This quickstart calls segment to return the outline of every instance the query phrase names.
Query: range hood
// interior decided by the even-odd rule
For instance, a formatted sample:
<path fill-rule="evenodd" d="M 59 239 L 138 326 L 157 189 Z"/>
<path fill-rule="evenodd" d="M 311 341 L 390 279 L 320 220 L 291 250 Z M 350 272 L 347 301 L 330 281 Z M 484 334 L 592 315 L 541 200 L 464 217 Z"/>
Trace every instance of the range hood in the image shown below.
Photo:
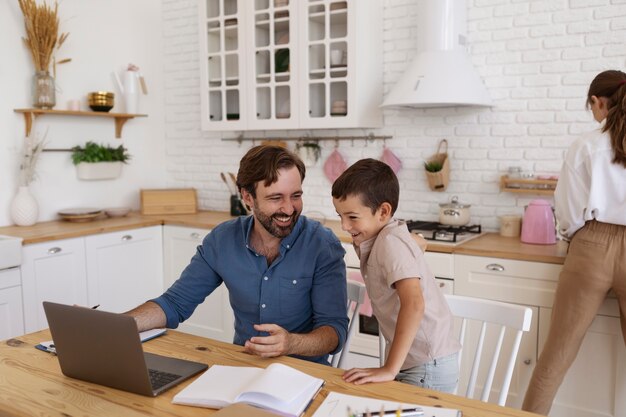
<path fill-rule="evenodd" d="M 385 98 L 382 107 L 413 107 L 417 108 L 463 106 L 492 106 L 492 100 L 482 80 L 468 57 L 466 49 L 467 7 L 465 0 L 418 0 L 417 21 L 417 54 L 412 62 Z"/>

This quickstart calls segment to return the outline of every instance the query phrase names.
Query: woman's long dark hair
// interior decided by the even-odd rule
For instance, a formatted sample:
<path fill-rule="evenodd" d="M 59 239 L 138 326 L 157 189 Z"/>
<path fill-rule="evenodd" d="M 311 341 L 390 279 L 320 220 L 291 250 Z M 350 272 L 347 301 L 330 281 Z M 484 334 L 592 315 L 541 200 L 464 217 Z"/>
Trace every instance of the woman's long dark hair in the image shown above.
<path fill-rule="evenodd" d="M 586 105 L 588 109 L 591 104 L 591 97 L 595 96 L 599 98 L 604 97 L 608 99 L 607 107 L 608 111 L 605 124 L 603 128 L 603 132 L 609 132 L 610 140 L 614 155 L 612 162 L 620 164 L 626 169 L 626 73 L 616 70 L 607 70 L 597 75 L 590 85 L 587 97 Z"/>

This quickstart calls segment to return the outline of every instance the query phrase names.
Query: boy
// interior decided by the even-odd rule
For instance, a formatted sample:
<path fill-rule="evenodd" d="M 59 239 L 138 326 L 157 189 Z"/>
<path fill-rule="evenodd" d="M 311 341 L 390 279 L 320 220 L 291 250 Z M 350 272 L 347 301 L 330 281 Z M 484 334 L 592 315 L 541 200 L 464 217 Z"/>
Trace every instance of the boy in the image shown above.
<path fill-rule="evenodd" d="M 391 168 L 383 162 L 372 159 L 363 159 L 348 168 L 332 185 L 333 203 L 341 219 L 342 229 L 352 234 L 353 243 L 360 260 L 360 267 L 381 333 L 389 343 L 385 365 L 380 368 L 356 368 L 346 371 L 343 376 L 344 381 L 360 384 L 395 380 L 446 392 L 454 392 L 458 378 L 458 367 L 457 354 L 461 346 L 452 333 L 453 318 L 443 295 L 440 291 L 419 247 L 403 222 L 393 219 L 399 201 L 399 183 Z"/>

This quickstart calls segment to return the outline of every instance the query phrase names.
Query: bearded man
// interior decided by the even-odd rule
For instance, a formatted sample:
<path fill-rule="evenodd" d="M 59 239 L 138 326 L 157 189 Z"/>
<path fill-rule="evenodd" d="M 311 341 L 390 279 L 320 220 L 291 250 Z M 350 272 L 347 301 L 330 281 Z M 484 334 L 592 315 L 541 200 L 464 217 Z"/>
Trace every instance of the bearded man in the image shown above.
<path fill-rule="evenodd" d="M 139 331 L 160 327 L 175 328 L 192 314 L 197 306 L 221 284 L 226 285 L 235 317 L 235 333 L 233 343 L 244 346 L 247 352 L 264 357 L 288 355 L 328 365 L 328 355 L 341 351 L 347 336 L 348 320 L 346 310 L 346 269 L 343 257 L 345 252 L 336 236 L 318 222 L 302 216 L 302 182 L 305 176 L 305 165 L 295 154 L 281 147 L 262 145 L 251 148 L 242 159 L 237 176 L 237 184 L 245 204 L 251 208 L 252 215 L 231 220 L 217 226 L 206 236 L 180 277 L 164 294 L 126 313 L 135 317 Z"/>

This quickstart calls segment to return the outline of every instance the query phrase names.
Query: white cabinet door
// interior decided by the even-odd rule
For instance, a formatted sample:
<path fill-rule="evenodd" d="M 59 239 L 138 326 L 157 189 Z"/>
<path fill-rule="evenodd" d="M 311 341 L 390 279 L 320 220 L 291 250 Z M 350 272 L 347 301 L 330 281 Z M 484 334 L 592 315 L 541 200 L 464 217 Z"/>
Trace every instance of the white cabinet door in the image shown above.
<path fill-rule="evenodd" d="M 592 323 L 584 339 L 576 359 L 569 370 L 557 394 L 550 413 L 550 417 L 596 417 L 603 416 L 620 417 L 626 415 L 626 350 L 622 337 L 619 318 L 598 315 Z M 539 330 L 539 352 L 541 352 L 548 334 L 550 326 L 551 308 L 541 308 Z"/>
<path fill-rule="evenodd" d="M 192 316 L 179 326 L 179 330 L 198 335 L 232 343 L 234 334 L 234 316 L 229 299 L 228 291 L 225 285 L 221 285 L 197 307 Z M 198 246 L 211 230 L 165 225 L 164 230 L 164 285 L 166 289 L 178 279 L 184 268 L 188 265 Z"/>
<path fill-rule="evenodd" d="M 24 334 L 24 326 L 22 297 L 20 272 L 19 268 L 10 268 L 12 269 L 0 270 L 0 340 L 3 340 Z"/>
<path fill-rule="evenodd" d="M 60 240 L 28 245 L 23 246 L 23 259 L 21 267 L 24 308 L 24 324 L 26 333 L 37 331 L 48 327 L 42 305 L 42 301 L 51 301 L 66 304 L 88 305 L 85 260 L 85 249 L 83 237 L 74 239 Z"/>
<path fill-rule="evenodd" d="M 315 1 L 275 0 L 204 0 L 199 2 L 200 59 L 201 75 L 201 122 L 203 130 L 258 130 L 328 128 L 382 127 L 382 112 L 379 106 L 382 101 L 382 4 L 380 0 Z"/>
<path fill-rule="evenodd" d="M 152 298 L 159 296 L 163 289 L 162 226 L 155 226 L 146 228 L 126 230 L 118 232 L 86 236 L 85 241 L 87 266 L 88 298 L 90 305 L 100 305 L 99 309 L 120 313 L 128 310 Z"/>

